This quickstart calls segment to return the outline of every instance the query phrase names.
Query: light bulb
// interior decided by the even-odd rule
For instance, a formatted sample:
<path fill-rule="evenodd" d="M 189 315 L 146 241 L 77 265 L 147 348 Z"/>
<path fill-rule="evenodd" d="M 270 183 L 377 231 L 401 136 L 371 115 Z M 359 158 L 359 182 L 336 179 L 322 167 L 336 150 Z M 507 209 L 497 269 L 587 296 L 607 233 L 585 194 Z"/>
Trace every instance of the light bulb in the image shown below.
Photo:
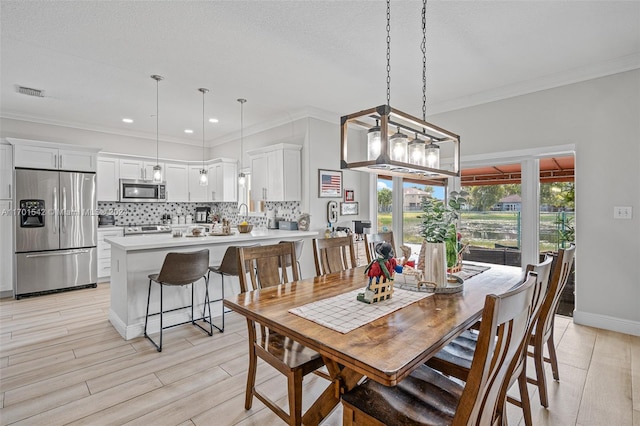
<path fill-rule="evenodd" d="M 439 152 L 440 147 L 432 142 L 426 146 L 425 151 L 426 160 L 425 161 L 427 167 L 437 169 L 440 167 L 439 163 L 439 159 L 440 155 Z"/>
<path fill-rule="evenodd" d="M 376 126 L 372 127 L 368 132 L 367 136 L 368 140 L 368 148 L 367 159 L 368 161 L 375 160 L 380 156 L 381 146 L 381 135 L 380 128 L 376 120 Z"/>
<path fill-rule="evenodd" d="M 240 186 L 244 186 L 246 182 L 246 175 L 244 173 L 240 173 L 238 176 L 238 181 Z"/>
<path fill-rule="evenodd" d="M 405 163 L 407 162 L 408 140 L 407 136 L 403 134 L 399 131 L 390 137 L 391 148 L 391 160 Z"/>
<path fill-rule="evenodd" d="M 162 171 L 161 166 L 157 165 L 153 167 L 153 181 L 154 183 L 158 183 L 162 182 Z"/>
<path fill-rule="evenodd" d="M 201 170 L 200 171 L 200 177 L 199 182 L 201 186 L 206 186 L 208 185 L 208 181 L 207 170 L 203 169 Z"/>

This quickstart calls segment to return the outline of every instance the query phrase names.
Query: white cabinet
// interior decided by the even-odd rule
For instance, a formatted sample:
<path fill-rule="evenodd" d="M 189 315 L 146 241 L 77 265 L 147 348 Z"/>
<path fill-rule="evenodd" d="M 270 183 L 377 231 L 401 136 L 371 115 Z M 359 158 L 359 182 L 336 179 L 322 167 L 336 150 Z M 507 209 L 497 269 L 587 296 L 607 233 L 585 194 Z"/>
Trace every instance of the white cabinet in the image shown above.
<path fill-rule="evenodd" d="M 97 201 L 118 201 L 119 191 L 120 165 L 120 160 L 117 158 L 98 156 L 97 163 Z"/>
<path fill-rule="evenodd" d="M 97 168 L 95 152 L 69 149 L 62 149 L 53 147 L 36 145 L 21 145 L 15 145 L 15 167 L 62 170 L 80 171 L 95 172 Z"/>
<path fill-rule="evenodd" d="M 123 228 L 117 227 L 109 227 L 107 228 L 98 228 L 98 241 L 97 245 L 98 257 L 98 282 L 104 282 L 109 280 L 111 273 L 111 245 L 103 240 L 106 238 L 117 237 L 123 237 Z"/>
<path fill-rule="evenodd" d="M 172 202 L 189 202 L 189 170 L 188 165 L 171 163 L 165 163 L 165 176 L 167 196 L 167 201 Z"/>
<path fill-rule="evenodd" d="M 1 294 L 5 292 L 12 292 L 13 288 L 13 228 L 14 216 L 11 211 L 12 205 L 12 201 L 6 200 L 0 200 L 0 241 L 2 242 L 0 245 L 0 294 L 5 297 L 10 293 Z"/>
<path fill-rule="evenodd" d="M 164 168 L 164 164 L 153 161 L 146 161 L 139 159 L 120 159 L 120 178 L 123 179 L 146 180 L 153 180 L 153 168 L 158 164 L 163 168 L 163 180 L 166 180 Z"/>
<path fill-rule="evenodd" d="M 12 149 L 11 145 L 4 145 L 0 145 L 0 199 L 11 199 L 13 195 L 12 190 L 12 183 L 13 169 L 12 165 L 13 161 L 12 156 Z"/>
<path fill-rule="evenodd" d="M 301 201 L 302 178 L 301 171 L 300 145 L 278 144 L 272 146 L 248 152 L 250 159 L 252 186 L 251 199 L 255 201 Z"/>
<path fill-rule="evenodd" d="M 216 159 L 210 164 L 208 169 L 209 179 L 209 196 L 208 201 L 225 202 L 237 202 L 237 197 L 238 177 L 237 164 L 236 160 L 228 159 Z"/>
<path fill-rule="evenodd" d="M 202 169 L 202 165 L 192 165 L 188 167 L 189 178 L 188 187 L 189 194 L 188 201 L 193 202 L 204 202 L 208 201 L 209 186 L 207 186 L 211 184 L 211 176 L 208 172 L 208 177 L 209 181 L 208 185 L 200 185 L 200 172 Z"/>

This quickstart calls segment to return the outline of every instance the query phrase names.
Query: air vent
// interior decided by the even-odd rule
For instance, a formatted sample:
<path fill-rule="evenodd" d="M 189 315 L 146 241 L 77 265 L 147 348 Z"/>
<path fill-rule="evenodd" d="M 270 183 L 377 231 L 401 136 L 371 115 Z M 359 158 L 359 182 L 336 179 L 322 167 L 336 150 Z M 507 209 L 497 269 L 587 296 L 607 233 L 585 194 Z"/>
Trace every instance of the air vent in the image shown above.
<path fill-rule="evenodd" d="M 44 97 L 44 91 L 42 90 L 16 85 L 15 87 L 17 92 L 25 95 L 37 97 Z"/>

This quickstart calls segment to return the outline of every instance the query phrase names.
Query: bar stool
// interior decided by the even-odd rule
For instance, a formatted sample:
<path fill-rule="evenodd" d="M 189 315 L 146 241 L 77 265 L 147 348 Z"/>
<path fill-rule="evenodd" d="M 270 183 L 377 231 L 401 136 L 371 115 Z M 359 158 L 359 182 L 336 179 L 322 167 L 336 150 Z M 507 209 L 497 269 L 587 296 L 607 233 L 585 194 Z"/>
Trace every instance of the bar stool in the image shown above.
<path fill-rule="evenodd" d="M 211 302 L 222 302 L 224 299 L 224 276 L 239 276 L 238 259 L 238 246 L 229 246 L 226 250 L 221 263 L 219 266 L 208 266 L 207 280 L 209 280 L 210 274 L 212 272 L 220 274 L 221 278 L 221 297 L 210 301 Z M 224 314 L 232 311 L 227 310 L 226 312 L 223 305 L 222 310 L 222 320 L 221 327 L 211 324 L 222 333 L 224 330 Z M 242 247 L 253 247 L 259 245 L 257 244 L 247 246 Z"/>
<path fill-rule="evenodd" d="M 208 269 L 209 253 L 208 248 L 200 251 L 187 253 L 167 253 L 159 274 L 151 274 L 148 276 L 149 280 L 149 286 L 144 331 L 144 336 L 152 342 L 160 353 L 162 349 L 163 330 L 169 328 L 188 323 L 195 325 L 204 331 L 211 337 L 213 333 L 213 326 L 211 318 L 211 312 L 209 304 L 208 281 L 207 273 Z M 164 286 L 182 286 L 185 285 L 191 285 L 191 305 L 176 308 L 166 311 L 163 310 L 163 290 Z M 205 309 L 201 318 L 194 318 L 194 283 L 201 279 L 205 279 L 205 294 L 204 305 Z M 163 326 L 163 313 L 170 312 L 191 307 L 191 320 L 167 326 Z M 155 315 L 160 315 L 160 333 L 159 344 L 154 341 L 147 333 L 148 318 Z M 160 285 L 160 311 L 150 315 L 149 311 L 151 287 L 154 282 Z M 210 325 L 210 330 L 206 329 L 196 322 L 201 320 Z M 207 306 L 209 310 L 208 320 L 205 314 Z"/>

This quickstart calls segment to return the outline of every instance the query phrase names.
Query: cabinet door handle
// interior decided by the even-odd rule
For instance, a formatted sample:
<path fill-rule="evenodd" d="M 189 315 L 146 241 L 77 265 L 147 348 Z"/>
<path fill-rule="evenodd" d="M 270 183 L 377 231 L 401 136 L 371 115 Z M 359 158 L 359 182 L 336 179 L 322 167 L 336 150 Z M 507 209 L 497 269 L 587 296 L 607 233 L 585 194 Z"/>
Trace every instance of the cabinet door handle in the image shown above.
<path fill-rule="evenodd" d="M 188 201 L 192 200 L 191 199 L 191 194 L 189 190 L 188 195 Z"/>
<path fill-rule="evenodd" d="M 10 183 L 8 186 L 8 198 L 12 198 L 12 186 Z"/>
<path fill-rule="evenodd" d="M 62 159 L 62 155 L 60 153 L 59 158 L 60 156 L 59 163 L 59 168 L 62 169 L 63 165 Z"/>
<path fill-rule="evenodd" d="M 58 156 L 56 154 L 54 157 L 54 169 L 57 169 L 58 168 L 57 164 L 57 160 Z"/>
<path fill-rule="evenodd" d="M 140 170 L 141 174 L 140 172 L 140 178 L 144 180 L 145 179 L 144 172 L 144 168 L 141 168 Z"/>

